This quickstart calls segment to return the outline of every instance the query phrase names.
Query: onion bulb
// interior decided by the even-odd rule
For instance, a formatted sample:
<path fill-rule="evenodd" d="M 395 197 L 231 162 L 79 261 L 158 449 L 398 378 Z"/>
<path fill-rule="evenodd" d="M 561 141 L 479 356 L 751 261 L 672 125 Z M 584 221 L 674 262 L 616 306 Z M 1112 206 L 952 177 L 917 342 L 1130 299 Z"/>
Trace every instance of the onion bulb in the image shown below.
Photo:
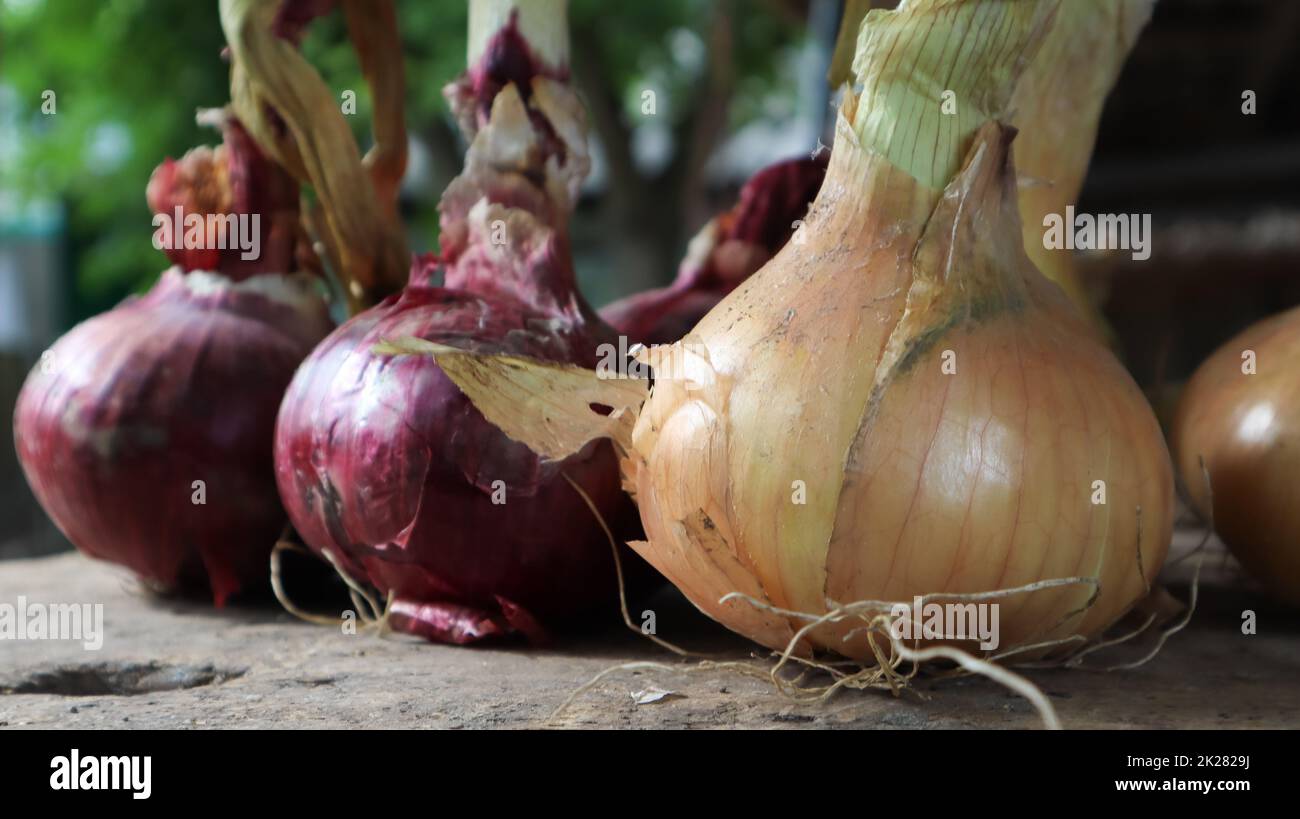
<path fill-rule="evenodd" d="M 609 442 L 595 442 L 561 460 L 547 462 L 488 423 L 430 358 L 394 358 L 376 348 L 388 339 L 409 336 L 486 351 L 514 353 L 556 362 L 595 366 L 600 345 L 618 341 L 577 291 L 566 225 L 589 165 L 582 107 L 568 84 L 564 4 L 476 2 L 471 5 L 472 65 L 445 93 L 470 143 L 464 170 L 442 196 L 440 254 L 416 261 L 408 286 L 348 321 L 320 345 L 297 373 L 279 412 L 275 451 L 280 492 L 303 541 L 388 597 L 388 622 L 393 628 L 442 642 L 469 643 L 509 633 L 541 641 L 554 629 L 616 600 L 617 586 L 609 541 L 588 500 L 621 537 L 636 529 L 636 512 L 620 486 L 617 459 Z"/>
<path fill-rule="evenodd" d="M 1257 323 L 1223 345 L 1198 368 L 1180 398 L 1171 436 L 1178 469 L 1197 509 L 1206 517 L 1249 573 L 1280 598 L 1300 605 L 1300 505 L 1296 501 L 1295 485 L 1300 468 L 1300 307 Z"/>
<path fill-rule="evenodd" d="M 860 94 L 849 94 L 841 110 L 827 177 L 806 219 L 807 240 L 789 245 L 715 307 L 682 342 L 644 352 L 655 378 L 634 401 L 632 385 L 577 370 L 427 347 L 491 420 L 555 458 L 599 434 L 617 441 L 648 539 L 631 545 L 707 615 L 766 646 L 784 650 L 808 617 L 859 601 L 912 604 L 917 595 L 990 593 L 1036 585 L 994 601 L 1000 612 L 999 652 L 1032 646 L 1035 653 L 1061 652 L 1104 631 L 1146 595 L 1165 557 L 1172 527 L 1173 472 L 1159 427 L 1141 392 L 1057 287 L 1033 267 L 1022 242 L 1011 148 L 1014 131 L 1001 124 L 1020 71 L 1041 41 L 1050 3 L 913 0 L 894 12 L 872 11 L 861 28 L 855 65 Z M 877 660 L 861 619 L 824 623 L 803 635 L 797 650 L 826 649 L 870 664 Z M 943 114 L 940 93 L 953 90 L 958 113 Z M 592 403 L 615 408 L 606 415 L 585 408 Z"/>
<path fill-rule="evenodd" d="M 148 192 L 152 207 L 167 218 L 180 205 L 186 214 L 259 214 L 261 256 L 246 261 L 236 249 L 180 249 L 171 252 L 177 262 L 148 293 L 77 325 L 46 352 L 20 392 L 15 414 L 15 441 L 20 462 L 38 500 L 63 533 L 85 554 L 129 567 L 151 586 L 168 590 L 209 590 L 218 606 L 240 590 L 265 580 L 268 556 L 286 521 L 276 493 L 271 448 L 276 411 L 295 368 L 332 326 L 314 276 L 291 272 L 297 233 L 296 186 L 262 156 L 237 122 L 219 115 L 226 139 L 222 148 L 193 150 L 178 162 L 167 161 L 156 171 Z"/>

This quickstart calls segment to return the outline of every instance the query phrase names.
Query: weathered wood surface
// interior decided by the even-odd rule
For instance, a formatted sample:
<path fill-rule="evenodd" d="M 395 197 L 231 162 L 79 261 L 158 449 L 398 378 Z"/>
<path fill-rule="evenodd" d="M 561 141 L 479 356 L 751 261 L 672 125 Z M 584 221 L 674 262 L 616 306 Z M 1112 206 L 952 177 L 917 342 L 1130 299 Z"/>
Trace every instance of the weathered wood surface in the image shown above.
<path fill-rule="evenodd" d="M 542 651 L 512 645 L 465 650 L 305 624 L 270 606 L 215 612 L 196 605 L 153 601 L 116 570 L 71 553 L 51 557 L 0 563 L 0 601 L 103 602 L 106 637 L 101 651 L 87 651 L 75 642 L 0 641 L 0 689 L 28 692 L 0 694 L 0 727 L 112 728 L 127 727 L 386 727 L 481 728 L 554 726 L 808 728 L 1038 727 L 1038 716 L 1025 700 L 984 679 L 928 680 L 900 699 L 881 692 L 842 692 L 827 702 L 809 705 L 787 701 L 765 681 L 716 670 L 703 672 L 625 671 L 608 677 L 551 722 L 550 714 L 571 692 L 606 668 L 625 662 L 681 662 L 617 625 Z M 1200 605 L 1188 629 L 1173 637 L 1158 657 L 1136 671 L 1057 670 L 1028 672 L 1049 696 L 1067 728 L 1300 727 L 1300 614 L 1267 601 L 1218 557 L 1210 558 L 1203 578 Z M 670 590 L 647 604 L 656 610 L 660 636 L 736 659 L 756 657 L 747 644 L 704 618 Z M 631 693 L 651 688 L 667 689 L 683 695 L 651 704 L 635 705 Z M 1186 600 L 1187 562 L 1170 572 L 1173 592 Z M 1258 617 L 1258 634 L 1242 635 L 1242 611 L 1251 609 Z"/>

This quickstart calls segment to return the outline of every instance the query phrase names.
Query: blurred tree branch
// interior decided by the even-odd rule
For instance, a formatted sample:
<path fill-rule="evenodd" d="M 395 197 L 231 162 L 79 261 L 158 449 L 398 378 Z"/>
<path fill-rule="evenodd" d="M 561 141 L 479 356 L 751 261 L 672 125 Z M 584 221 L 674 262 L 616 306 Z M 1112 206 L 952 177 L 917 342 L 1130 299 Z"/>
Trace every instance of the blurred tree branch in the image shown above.
<path fill-rule="evenodd" d="M 583 97 L 602 146 L 607 166 L 609 206 L 602 210 L 608 223 L 607 233 L 623 237 L 615 251 L 619 273 L 642 287 L 665 283 L 673 276 L 688 234 L 712 216 L 707 201 L 706 166 L 729 125 L 730 102 L 736 87 L 735 44 L 736 36 L 733 0 L 718 0 L 710 16 L 705 44 L 704 74 L 691 86 L 695 92 L 672 101 L 671 110 L 675 122 L 672 128 L 674 153 L 665 167 L 650 176 L 639 171 L 633 151 L 633 130 L 626 118 L 624 90 L 611 83 L 609 73 L 601 63 L 601 32 L 593 26 L 574 26 L 573 80 Z"/>
<path fill-rule="evenodd" d="M 706 73 L 700 85 L 702 90 L 693 101 L 689 115 L 681 120 L 677 142 L 678 153 L 669 172 L 680 179 L 680 202 L 686 230 L 694 230 L 710 218 L 704 198 L 704 169 L 727 128 L 730 102 L 735 86 L 734 45 L 735 38 L 732 0 L 716 0 L 706 47 L 708 56 Z"/>
<path fill-rule="evenodd" d="M 632 152 L 632 133 L 624 119 L 622 91 L 610 83 L 608 74 L 599 63 L 599 49 L 594 40 L 595 32 L 587 28 L 574 29 L 572 36 L 572 61 L 573 81 L 588 109 L 592 124 L 599 137 L 609 169 L 611 194 L 616 200 L 615 207 L 626 208 L 629 204 L 624 201 L 641 183 Z"/>

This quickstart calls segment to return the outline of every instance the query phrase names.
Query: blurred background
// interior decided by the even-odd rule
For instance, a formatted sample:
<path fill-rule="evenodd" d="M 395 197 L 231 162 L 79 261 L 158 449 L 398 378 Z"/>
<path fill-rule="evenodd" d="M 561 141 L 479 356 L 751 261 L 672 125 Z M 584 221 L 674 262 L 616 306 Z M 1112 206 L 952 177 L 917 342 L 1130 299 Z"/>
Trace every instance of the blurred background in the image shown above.
<path fill-rule="evenodd" d="M 1300 3 L 1293 0 L 1161 0 L 1107 104 L 1080 211 L 1152 214 L 1155 230 L 1151 259 L 1135 263 L 1126 252 L 1088 254 L 1082 261 L 1087 283 L 1114 329 L 1121 355 L 1163 414 L 1179 384 L 1212 349 L 1256 319 L 1300 303 L 1300 105 L 1293 100 L 1300 78 Z M 153 247 L 144 185 L 156 163 L 220 138 L 194 123 L 194 110 L 224 104 L 229 88 L 214 0 L 0 0 L 0 427 L 8 437 L 18 388 L 42 350 L 73 324 L 151 286 L 167 262 Z M 825 80 L 842 0 L 660 0 L 612 4 L 604 0 L 570 0 L 574 79 L 590 114 L 595 165 L 571 229 L 583 291 L 595 305 L 671 280 L 689 237 L 713 214 L 728 207 L 747 175 L 770 162 L 813 151 L 828 135 L 834 107 Z M 403 190 L 403 212 L 413 251 L 437 247 L 437 198 L 460 168 L 463 148 L 440 92 L 465 66 L 466 8 L 459 0 L 405 0 L 398 3 L 406 57 L 411 164 Z M 0 447 L 0 559 L 67 548 L 29 494 L 8 438 Z M 333 88 L 358 90 L 357 136 L 364 146 L 369 113 L 364 85 L 337 13 L 312 25 L 303 49 Z M 1242 94 L 1255 92 L 1256 113 L 1242 113 Z M 644 92 L 654 91 L 655 113 L 643 114 Z"/>

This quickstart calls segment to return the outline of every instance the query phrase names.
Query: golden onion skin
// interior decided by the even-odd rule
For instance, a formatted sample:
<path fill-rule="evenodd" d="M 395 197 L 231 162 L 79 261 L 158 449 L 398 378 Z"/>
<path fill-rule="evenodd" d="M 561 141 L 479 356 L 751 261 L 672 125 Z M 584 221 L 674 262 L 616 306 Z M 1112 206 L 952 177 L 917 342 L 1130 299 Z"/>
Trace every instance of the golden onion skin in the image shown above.
<path fill-rule="evenodd" d="M 1027 181 L 1018 189 L 1023 236 L 1029 258 L 1046 277 L 1058 284 L 1104 339 L 1110 333 L 1075 265 L 1073 254 L 1046 249 L 1041 241 L 1044 215 L 1063 213 L 1066 206 L 1076 204 L 1090 163 L 1100 118 L 1109 90 L 1114 86 L 1128 55 L 1151 16 L 1156 0 L 1089 0 L 1085 2 L 1063 2 L 1056 7 L 1052 28 L 1024 73 L 1011 102 L 1012 124 L 1020 130 L 1016 143 L 1016 163 L 1020 177 Z"/>
<path fill-rule="evenodd" d="M 1032 265 L 1022 247 L 1007 129 L 990 122 L 980 130 L 962 168 L 930 212 L 914 178 L 853 145 L 843 117 L 826 183 L 809 213 L 804 241 L 792 243 L 709 314 L 686 341 L 658 354 L 660 370 L 694 379 L 658 378 L 633 434 L 632 477 L 649 541 L 633 545 L 709 616 L 772 649 L 784 649 L 800 621 L 721 596 L 737 590 L 775 607 L 820 615 L 831 601 L 883 600 L 910 603 L 917 594 L 987 592 L 1060 577 L 1096 576 L 1100 591 L 1078 584 L 1002 599 L 999 650 L 1043 640 L 1100 634 L 1146 594 L 1164 559 L 1172 528 L 1173 470 L 1158 425 L 1140 390 L 1065 299 Z M 869 662 L 872 655 L 863 637 L 842 640 L 858 622 L 819 627 L 811 645 Z M 1094 503 L 1097 481 L 1104 481 L 1105 504 Z"/>
<path fill-rule="evenodd" d="M 1199 512 L 1210 520 L 1210 496 L 1213 500 L 1212 520 L 1216 530 L 1248 572 L 1279 598 L 1300 605 L 1300 493 L 1296 490 L 1300 474 L 1300 307 L 1253 325 L 1221 347 L 1200 366 L 1186 386 L 1174 420 L 1172 440 L 1179 472 Z M 1246 361 L 1248 351 L 1253 353 L 1253 362 Z M 1254 375 L 1245 371 L 1253 363 Z"/>

